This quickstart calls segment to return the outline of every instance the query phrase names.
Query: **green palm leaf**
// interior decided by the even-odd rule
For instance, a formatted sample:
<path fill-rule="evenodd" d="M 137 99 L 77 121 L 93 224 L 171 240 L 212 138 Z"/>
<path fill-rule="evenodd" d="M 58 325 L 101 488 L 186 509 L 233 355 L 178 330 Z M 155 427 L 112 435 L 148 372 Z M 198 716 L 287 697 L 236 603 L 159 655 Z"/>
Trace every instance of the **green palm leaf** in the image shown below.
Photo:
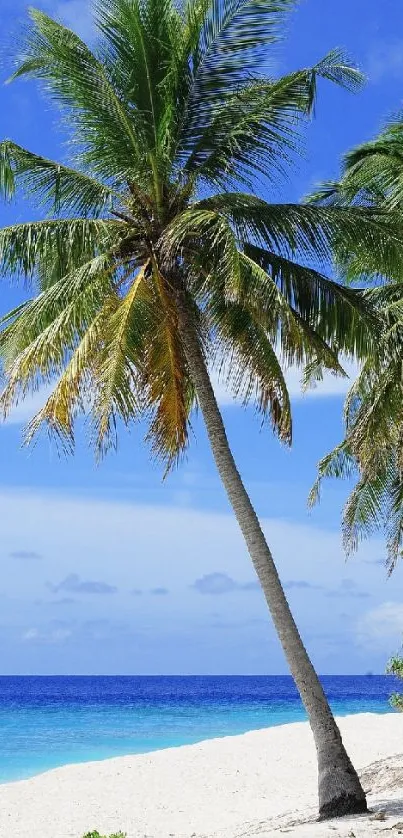
<path fill-rule="evenodd" d="M 233 183 L 253 185 L 253 178 L 263 174 L 267 177 L 271 170 L 273 178 L 283 172 L 301 146 L 301 125 L 303 118 L 312 113 L 317 95 L 317 81 L 321 76 L 348 88 L 355 89 L 363 80 L 358 71 L 350 65 L 342 52 L 336 50 L 330 53 L 314 66 L 287 75 L 278 80 L 269 82 L 260 78 L 229 90 L 221 107 L 205 112 L 208 105 L 208 95 L 202 98 L 203 111 L 199 126 L 190 118 L 189 123 L 184 123 L 180 140 L 180 154 L 184 161 L 186 170 L 197 174 L 215 187 Z"/>
<path fill-rule="evenodd" d="M 18 68 L 13 75 L 12 80 L 24 76 L 33 77 L 43 81 L 48 92 L 68 114 L 68 128 L 74 127 L 75 139 L 82 161 L 97 174 L 103 175 L 107 172 L 109 178 L 119 182 L 130 174 L 136 179 L 141 171 L 140 166 L 146 166 L 147 160 L 142 143 L 141 126 L 136 124 L 135 117 L 121 91 L 116 90 L 104 66 L 78 36 L 40 11 L 31 8 L 32 24 Z"/>
<path fill-rule="evenodd" d="M 117 221 L 79 219 L 69 218 L 20 224 L 0 229 L 0 270 L 3 274 L 16 275 L 23 275 L 25 279 L 32 279 L 41 263 L 49 264 L 49 258 L 58 260 L 64 274 L 79 266 L 96 255 L 97 251 L 107 251 L 114 243 L 119 244 L 119 233 L 124 231 L 123 225 Z"/>
<path fill-rule="evenodd" d="M 373 335 L 367 325 L 374 317 L 374 312 L 362 292 L 347 287 L 331 280 L 320 272 L 257 246 L 245 243 L 245 252 L 269 274 L 290 306 L 297 312 L 303 323 L 315 323 L 316 330 L 323 340 L 333 344 L 340 352 L 353 355 L 358 358 L 366 357 L 373 343 Z"/>
<path fill-rule="evenodd" d="M 142 138 L 149 155 L 154 156 L 157 165 L 161 165 L 163 158 L 168 153 L 171 136 L 177 116 L 174 109 L 176 89 L 178 82 L 181 41 L 181 20 L 169 0 L 151 0 L 146 4 L 134 3 L 129 0 L 113 0 L 109 4 L 97 3 L 97 19 L 100 30 L 106 38 L 105 47 L 102 51 L 102 58 L 114 83 L 136 114 L 136 119 L 142 127 Z"/>
<path fill-rule="evenodd" d="M 120 205 L 121 195 L 108 186 L 99 182 L 85 173 L 67 167 L 32 153 L 10 141 L 0 142 L 0 192 L 7 200 L 14 196 L 17 185 L 21 184 L 27 197 L 34 196 L 40 206 L 56 214 L 63 212 L 76 213 L 83 216 L 98 216 L 112 208 L 116 202 Z"/>

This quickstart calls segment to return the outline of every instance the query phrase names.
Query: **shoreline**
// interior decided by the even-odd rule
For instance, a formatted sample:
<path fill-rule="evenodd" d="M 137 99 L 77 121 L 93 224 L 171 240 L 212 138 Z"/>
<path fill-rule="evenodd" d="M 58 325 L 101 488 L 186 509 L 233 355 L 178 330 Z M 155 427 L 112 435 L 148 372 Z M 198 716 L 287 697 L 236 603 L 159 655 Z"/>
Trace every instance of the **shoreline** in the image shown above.
<path fill-rule="evenodd" d="M 365 817 L 318 824 L 313 822 L 316 812 L 316 769 L 313 739 L 307 721 L 287 724 L 131 756 L 123 756 L 62 766 L 27 779 L 0 784 L 0 835 L 11 835 L 15 838 L 81 838 L 88 831 L 98 829 L 102 835 L 121 830 L 130 838 L 214 838 L 235 838 L 258 834 L 260 838 L 279 835 L 282 828 L 299 838 L 314 838 L 348 836 L 353 824 L 355 836 L 365 838 L 390 825 Z M 356 714 L 337 718 L 344 740 L 354 763 L 365 779 L 365 789 L 371 786 L 370 805 L 394 809 L 390 816 L 403 823 L 403 715 L 390 712 Z"/>
<path fill-rule="evenodd" d="M 277 723 L 272 725 L 253 728 L 240 733 L 227 733 L 221 736 L 204 737 L 191 742 L 165 746 L 143 751 L 119 754 L 91 759 L 86 759 L 64 763 L 53 767 L 42 770 L 28 777 L 0 781 L 0 790 L 5 786 L 13 786 L 19 783 L 26 783 L 64 769 L 71 769 L 111 762 L 117 760 L 131 760 L 141 757 L 152 756 L 169 751 L 176 752 L 180 749 L 192 748 L 209 743 L 219 743 L 223 741 L 235 739 L 253 734 L 257 734 L 279 728 L 288 728 L 294 725 L 308 725 L 307 719 L 287 722 Z M 335 716 L 337 723 L 346 718 L 371 717 L 398 716 L 397 711 L 388 710 L 383 712 L 371 711 L 363 711 L 355 713 L 349 713 Z"/>
<path fill-rule="evenodd" d="M 0 789 L 5 786 L 26 782 L 64 768 L 72 768 L 87 765 L 103 763 L 112 760 L 133 758 L 156 754 L 162 752 L 201 745 L 207 742 L 219 742 L 226 739 L 232 739 L 252 733 L 257 733 L 277 728 L 287 728 L 291 725 L 309 724 L 307 719 L 296 719 L 296 720 L 276 722 L 269 725 L 264 725 L 236 732 L 227 732 L 221 735 L 206 736 L 187 742 L 181 742 L 177 744 L 170 744 L 160 747 L 155 747 L 142 751 L 132 751 L 125 753 L 119 753 L 91 758 L 86 758 L 70 761 L 42 769 L 25 777 L 18 777 L 10 779 L 0 780 Z M 363 710 L 351 713 L 338 714 L 334 717 L 338 720 L 351 717 L 364 716 L 373 716 L 378 717 L 399 715 L 392 708 L 384 710 Z"/>

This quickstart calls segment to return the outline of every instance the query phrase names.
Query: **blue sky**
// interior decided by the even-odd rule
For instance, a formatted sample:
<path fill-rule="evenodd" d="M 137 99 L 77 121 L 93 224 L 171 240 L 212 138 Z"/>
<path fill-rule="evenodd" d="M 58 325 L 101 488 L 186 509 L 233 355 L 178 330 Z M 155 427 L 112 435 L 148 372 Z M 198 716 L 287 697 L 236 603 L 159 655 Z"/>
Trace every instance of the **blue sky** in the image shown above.
<path fill-rule="evenodd" d="M 83 432 L 74 458 L 62 459 L 46 438 L 28 451 L 21 446 L 22 425 L 39 404 L 37 398 L 20 406 L 0 432 L 0 556 L 2 563 L 0 590 L 0 673 L 284 673 L 286 667 L 249 560 L 216 475 L 200 418 L 195 418 L 193 443 L 181 468 L 163 483 L 160 467 L 150 461 L 141 426 L 121 435 L 118 452 L 96 467 Z M 234 404 L 220 383 L 217 390 L 235 455 L 263 523 L 300 628 L 320 673 L 383 671 L 387 656 L 399 647 L 403 628 L 403 575 L 400 567 L 389 581 L 382 565 L 384 546 L 379 538 L 371 541 L 346 565 L 341 546 L 339 521 L 347 486 L 327 485 L 321 506 L 309 514 L 305 502 L 318 459 L 341 437 L 343 381 L 328 379 L 313 393 L 301 399 L 297 371 L 290 372 L 290 385 L 294 398 L 294 447 L 286 451 L 250 412 Z M 402 104 L 403 37 L 400 0 L 327 0 L 303 0 L 290 21 L 289 36 L 279 58 L 278 71 L 311 64 L 333 46 L 344 46 L 370 78 L 365 90 L 355 97 L 322 84 L 316 116 L 307 133 L 307 158 L 281 190 L 282 199 L 299 199 L 317 180 L 337 175 L 341 154 L 356 143 L 371 137 Z M 0 138 L 8 137 L 46 156 L 62 158 L 65 154 L 55 112 L 38 95 L 34 84 L 20 83 L 0 88 Z M 83 36 L 91 38 L 92 26 L 86 0 L 47 0 L 36 5 L 63 19 Z M 25 2 L 2 0 L 3 78 L 8 76 L 14 42 L 25 15 Z M 0 209 L 1 225 L 32 218 L 36 209 L 19 202 Z M 2 285 L 1 310 L 5 311 L 25 295 L 24 289 Z"/>

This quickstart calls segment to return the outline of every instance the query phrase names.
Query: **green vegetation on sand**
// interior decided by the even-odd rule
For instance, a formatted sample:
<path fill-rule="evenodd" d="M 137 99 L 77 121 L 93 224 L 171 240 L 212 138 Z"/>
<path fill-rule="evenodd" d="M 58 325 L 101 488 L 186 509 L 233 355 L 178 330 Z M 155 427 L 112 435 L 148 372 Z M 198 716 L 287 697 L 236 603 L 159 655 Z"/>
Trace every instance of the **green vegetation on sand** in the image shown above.
<path fill-rule="evenodd" d="M 127 838 L 126 834 L 121 832 L 114 833 L 109 835 L 110 836 L 101 836 L 99 832 L 97 831 L 93 831 L 83 836 L 83 838 Z"/>

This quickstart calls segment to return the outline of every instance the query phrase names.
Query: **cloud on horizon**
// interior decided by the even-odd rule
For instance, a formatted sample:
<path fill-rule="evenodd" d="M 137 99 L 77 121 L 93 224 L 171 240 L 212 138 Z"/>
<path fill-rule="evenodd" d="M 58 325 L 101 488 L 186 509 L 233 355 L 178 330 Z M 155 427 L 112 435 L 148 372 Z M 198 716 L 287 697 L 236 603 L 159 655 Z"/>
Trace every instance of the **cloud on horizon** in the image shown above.
<path fill-rule="evenodd" d="M 39 626 L 31 626 L 21 632 L 22 643 L 49 644 L 72 643 L 77 644 L 87 641 L 109 641 L 122 636 L 133 638 L 134 634 L 129 624 L 123 621 L 111 620 L 107 618 L 98 618 L 79 622 L 75 620 L 68 621 L 62 620 L 52 620 Z"/>
<path fill-rule="evenodd" d="M 219 572 L 215 572 L 203 576 L 195 580 L 190 587 L 203 595 L 222 595 L 238 591 L 252 591 L 261 589 L 258 580 L 244 583 L 240 583 L 227 574 Z"/>
<path fill-rule="evenodd" d="M 42 554 L 32 550 L 16 550 L 18 551 L 13 551 L 8 554 L 10 558 L 24 561 L 39 560 L 43 558 Z"/>
<path fill-rule="evenodd" d="M 339 587 L 335 589 L 327 591 L 325 595 L 331 598 L 338 598 L 353 597 L 359 599 L 365 599 L 370 597 L 370 594 L 367 592 L 362 590 L 356 582 L 350 579 L 343 579 L 341 582 Z"/>
<path fill-rule="evenodd" d="M 73 631 L 69 624 L 61 621 L 59 622 L 55 621 L 55 622 L 46 627 L 31 627 L 22 632 L 21 639 L 24 643 L 55 644 L 61 643 L 72 637 Z"/>
<path fill-rule="evenodd" d="M 285 582 L 283 586 L 285 590 L 323 590 L 323 586 L 304 580 L 290 580 Z"/>
<path fill-rule="evenodd" d="M 53 606 L 51 607 L 66 606 L 76 604 L 77 600 L 71 597 L 65 597 L 58 600 L 51 600 L 46 603 L 48 605 Z"/>
<path fill-rule="evenodd" d="M 81 594 L 102 595 L 111 595 L 117 593 L 117 587 L 111 585 L 102 581 L 81 580 L 78 574 L 72 573 L 65 577 L 60 583 L 56 584 L 48 583 L 48 587 L 53 593 L 68 592 Z"/>

